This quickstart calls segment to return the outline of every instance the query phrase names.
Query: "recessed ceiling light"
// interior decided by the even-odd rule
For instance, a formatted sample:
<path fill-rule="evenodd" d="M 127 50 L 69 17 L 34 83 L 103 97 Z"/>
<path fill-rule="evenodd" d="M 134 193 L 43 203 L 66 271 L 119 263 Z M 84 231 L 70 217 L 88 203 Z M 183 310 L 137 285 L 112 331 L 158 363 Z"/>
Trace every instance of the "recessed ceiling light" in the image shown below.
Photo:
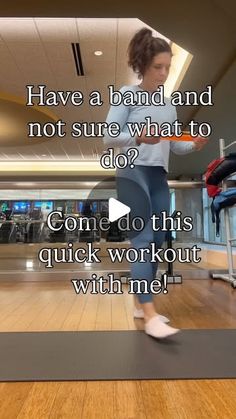
<path fill-rule="evenodd" d="M 33 266 L 33 261 L 28 260 L 30 261 L 28 261 L 27 259 L 26 264 L 26 268 L 32 268 Z"/>
<path fill-rule="evenodd" d="M 99 50 L 95 51 L 94 50 L 94 55 L 98 56 L 103 55 L 103 52 Z"/>
<path fill-rule="evenodd" d="M 46 154 L 42 154 L 41 157 L 47 157 L 47 155 Z"/>

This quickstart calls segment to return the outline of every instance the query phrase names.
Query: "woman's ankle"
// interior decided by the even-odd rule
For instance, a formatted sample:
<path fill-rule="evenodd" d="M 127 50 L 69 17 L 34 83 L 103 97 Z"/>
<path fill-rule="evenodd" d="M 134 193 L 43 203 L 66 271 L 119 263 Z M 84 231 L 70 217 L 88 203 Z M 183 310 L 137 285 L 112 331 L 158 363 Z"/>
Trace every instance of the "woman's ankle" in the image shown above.
<path fill-rule="evenodd" d="M 157 316 L 157 315 L 156 311 L 155 313 L 146 315 L 144 313 L 144 322 L 146 323 L 147 322 L 152 318 Z"/>
<path fill-rule="evenodd" d="M 143 308 L 141 303 L 139 301 L 137 296 L 135 294 L 134 297 L 134 304 L 136 309 L 139 310 Z"/>
<path fill-rule="evenodd" d="M 155 308 L 155 307 L 152 301 L 150 302 L 144 303 L 140 303 L 137 296 L 135 294 L 134 297 L 134 303 L 137 310 L 138 310 L 142 309 L 144 313 L 144 321 L 146 322 L 152 318 L 153 317 L 157 315 Z"/>
<path fill-rule="evenodd" d="M 157 315 L 153 302 L 149 302 L 147 303 L 143 303 L 142 306 L 144 313 L 144 320 L 145 322 L 149 320 L 153 317 Z"/>

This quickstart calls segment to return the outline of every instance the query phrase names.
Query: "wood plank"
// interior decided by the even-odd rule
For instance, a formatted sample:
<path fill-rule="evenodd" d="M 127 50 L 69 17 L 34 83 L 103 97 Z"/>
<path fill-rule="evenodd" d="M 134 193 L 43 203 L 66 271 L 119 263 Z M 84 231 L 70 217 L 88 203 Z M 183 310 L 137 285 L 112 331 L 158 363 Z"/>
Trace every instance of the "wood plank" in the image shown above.
<path fill-rule="evenodd" d="M 11 382 L 13 383 L 0 383 L 0 419 L 16 418 L 22 408 L 24 404 L 27 399 L 29 393 L 34 385 L 35 384 L 31 382 L 17 383 Z"/>
<path fill-rule="evenodd" d="M 17 414 L 17 419 L 29 419 L 36 418 L 41 419 L 50 417 L 50 412 L 52 408 L 60 385 L 59 382 L 38 382 L 34 383 L 28 394 L 28 395 L 18 415 Z"/>
<path fill-rule="evenodd" d="M 59 389 L 54 400 L 54 402 L 50 412 L 50 419 L 77 419 L 82 417 L 82 413 L 84 404 L 84 400 L 87 384 L 86 382 L 64 382 L 59 384 Z"/>
<path fill-rule="evenodd" d="M 108 419 L 115 418 L 114 411 L 114 382 L 112 381 L 107 382 L 103 381 L 88 381 L 87 384 L 85 396 L 83 406 L 82 418 L 97 419 L 101 418 L 104 419 Z"/>
<path fill-rule="evenodd" d="M 144 409 L 141 385 L 139 381 L 116 381 L 113 383 L 114 389 L 114 417 L 118 419 L 128 418 L 131 419 L 146 419 L 146 413 Z"/>

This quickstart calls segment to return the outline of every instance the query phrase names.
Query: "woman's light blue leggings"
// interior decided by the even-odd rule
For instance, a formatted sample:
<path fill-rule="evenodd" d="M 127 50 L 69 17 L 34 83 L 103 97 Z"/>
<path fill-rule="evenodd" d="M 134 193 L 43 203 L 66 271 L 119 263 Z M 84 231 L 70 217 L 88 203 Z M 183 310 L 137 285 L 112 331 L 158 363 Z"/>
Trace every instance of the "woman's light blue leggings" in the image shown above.
<path fill-rule="evenodd" d="M 157 248 L 161 248 L 165 238 L 166 232 L 161 230 L 153 231 L 152 224 L 150 217 L 154 214 L 160 217 L 162 216 L 161 212 L 164 211 L 169 215 L 170 205 L 170 196 L 166 170 L 161 166 L 145 166 L 137 165 L 132 169 L 128 167 L 120 169 L 116 169 L 116 176 L 117 198 L 123 203 L 131 208 L 130 216 L 131 220 L 135 217 L 142 217 L 145 221 L 145 226 L 143 230 L 139 232 L 133 230 L 127 233 L 131 243 L 131 247 L 136 249 L 147 248 L 150 246 L 150 242 L 155 242 Z M 145 262 L 136 262 L 130 263 L 131 275 L 131 279 L 145 279 L 149 284 L 156 276 L 158 262 L 150 262 L 150 255 L 145 254 Z M 152 302 L 152 293 L 137 293 L 137 287 L 134 286 L 134 290 L 141 304 L 142 303 Z M 156 222 L 156 226 L 162 226 L 161 220 Z"/>

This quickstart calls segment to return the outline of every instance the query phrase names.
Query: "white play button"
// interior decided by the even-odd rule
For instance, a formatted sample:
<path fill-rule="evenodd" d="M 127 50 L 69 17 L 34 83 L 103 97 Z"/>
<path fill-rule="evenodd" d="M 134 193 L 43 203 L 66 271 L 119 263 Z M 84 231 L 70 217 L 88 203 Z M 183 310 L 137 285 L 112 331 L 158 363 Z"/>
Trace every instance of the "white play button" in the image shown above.
<path fill-rule="evenodd" d="M 113 198 L 109 198 L 109 221 L 111 222 L 115 221 L 123 216 L 127 214 L 131 211 L 130 207 L 117 200 Z"/>

